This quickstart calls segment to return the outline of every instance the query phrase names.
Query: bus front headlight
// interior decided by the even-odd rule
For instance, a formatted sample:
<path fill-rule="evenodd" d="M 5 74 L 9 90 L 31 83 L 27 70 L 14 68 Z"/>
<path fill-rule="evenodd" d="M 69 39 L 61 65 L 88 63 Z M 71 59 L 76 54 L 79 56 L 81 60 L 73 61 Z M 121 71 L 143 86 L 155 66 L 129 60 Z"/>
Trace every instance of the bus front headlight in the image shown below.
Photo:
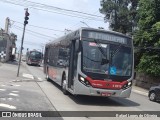
<path fill-rule="evenodd" d="M 122 90 L 123 88 L 124 90 L 132 86 L 132 81 L 127 82 L 124 86 L 123 84 Z"/>
<path fill-rule="evenodd" d="M 78 75 L 78 78 L 81 83 L 88 87 L 92 86 L 91 85 L 90 82 L 80 75 Z"/>

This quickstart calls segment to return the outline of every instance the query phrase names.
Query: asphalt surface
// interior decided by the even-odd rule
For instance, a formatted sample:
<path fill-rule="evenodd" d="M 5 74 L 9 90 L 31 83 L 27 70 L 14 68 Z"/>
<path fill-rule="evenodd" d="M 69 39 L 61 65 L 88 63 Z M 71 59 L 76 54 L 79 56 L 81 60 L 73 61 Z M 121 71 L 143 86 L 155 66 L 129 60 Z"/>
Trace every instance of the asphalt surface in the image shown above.
<path fill-rule="evenodd" d="M 17 73 L 17 64 L 15 63 L 9 63 L 7 64 L 1 64 L 0 67 L 0 111 L 24 111 L 56 111 L 55 107 L 54 107 L 50 101 L 46 96 L 46 95 L 42 90 L 37 83 L 38 82 L 42 82 L 34 79 L 33 77 L 33 80 L 31 74 L 22 64 L 20 71 L 19 77 L 16 77 Z M 9 120 L 21 120 L 25 119 L 30 120 L 53 120 L 53 118 L 4 118 L 0 118 L 0 120 L 6 119 Z M 60 117 L 58 118 L 54 118 L 55 119 L 63 119 Z"/>
<path fill-rule="evenodd" d="M 62 93 L 61 89 L 58 85 L 53 82 L 50 82 L 46 81 L 45 76 L 43 73 L 43 69 L 42 67 L 30 66 L 26 66 L 29 71 L 32 71 L 32 75 L 36 78 L 40 80 L 42 80 L 42 82 L 38 82 L 39 85 L 51 102 L 58 111 L 160 111 L 160 103 L 156 102 L 152 102 L 148 100 L 147 93 L 144 91 L 140 91 L 140 89 L 136 89 L 136 87 L 133 87 L 133 88 L 130 98 L 127 99 L 123 98 L 103 98 L 99 97 L 81 96 L 77 96 L 69 95 L 67 96 Z M 159 118 L 150 117 L 134 118 L 136 117 L 120 118 L 114 118 L 108 117 L 110 118 L 102 117 L 94 117 L 87 115 L 89 116 L 84 117 L 76 118 L 73 117 L 69 118 L 64 117 L 64 119 L 89 119 L 98 119 L 96 120 L 103 119 L 103 120 L 110 119 L 124 119 L 128 120 L 135 119 L 142 119 L 149 120 L 156 119 L 158 120 Z"/>
<path fill-rule="evenodd" d="M 0 111 L 68 111 L 66 112 L 60 112 L 64 120 L 86 120 L 90 119 L 95 120 L 123 120 L 157 120 L 160 118 L 152 117 L 140 117 L 132 116 L 124 117 L 126 116 L 112 117 L 104 117 L 105 115 L 100 116 L 103 112 L 100 111 L 113 111 L 113 113 L 117 112 L 118 115 L 122 114 L 117 111 L 160 111 L 160 104 L 157 102 L 153 102 L 149 101 L 147 95 L 147 91 L 141 89 L 137 87 L 133 87 L 131 95 L 129 99 L 121 98 L 104 98 L 98 97 L 82 96 L 64 95 L 61 90 L 59 86 L 53 82 L 46 81 L 45 76 L 43 72 L 43 68 L 35 66 L 29 66 L 24 63 L 21 67 L 20 72 L 20 77 L 16 77 L 17 69 L 17 64 L 1 64 L 0 67 Z M 0 118 L 0 120 L 46 120 L 63 119 L 60 117 L 52 117 L 48 118 Z M 77 115 L 79 117 L 72 117 Z M 75 112 L 80 110 L 81 112 Z M 135 113 L 133 112 L 131 115 Z M 82 116 L 81 115 L 82 112 Z"/>

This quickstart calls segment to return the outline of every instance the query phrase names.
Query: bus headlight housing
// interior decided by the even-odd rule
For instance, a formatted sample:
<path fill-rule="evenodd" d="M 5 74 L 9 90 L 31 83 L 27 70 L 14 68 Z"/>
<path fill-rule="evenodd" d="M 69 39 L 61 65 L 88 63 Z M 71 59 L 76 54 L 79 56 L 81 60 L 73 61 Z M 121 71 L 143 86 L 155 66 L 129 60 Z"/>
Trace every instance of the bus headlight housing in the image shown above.
<path fill-rule="evenodd" d="M 78 78 L 81 83 L 88 87 L 92 86 L 91 85 L 90 82 L 80 75 L 78 75 Z"/>
<path fill-rule="evenodd" d="M 132 81 L 127 82 L 124 86 L 123 84 L 122 90 L 123 88 L 124 90 L 132 86 Z"/>

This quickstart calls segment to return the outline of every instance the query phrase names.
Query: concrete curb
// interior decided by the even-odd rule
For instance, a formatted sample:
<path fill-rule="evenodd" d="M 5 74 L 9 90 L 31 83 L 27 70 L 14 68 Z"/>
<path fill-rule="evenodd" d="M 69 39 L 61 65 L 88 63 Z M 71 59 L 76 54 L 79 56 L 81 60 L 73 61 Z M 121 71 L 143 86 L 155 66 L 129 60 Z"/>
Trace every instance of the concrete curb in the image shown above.
<path fill-rule="evenodd" d="M 132 86 L 132 92 L 133 92 L 146 96 L 148 96 L 148 92 L 150 91 L 137 86 Z"/>

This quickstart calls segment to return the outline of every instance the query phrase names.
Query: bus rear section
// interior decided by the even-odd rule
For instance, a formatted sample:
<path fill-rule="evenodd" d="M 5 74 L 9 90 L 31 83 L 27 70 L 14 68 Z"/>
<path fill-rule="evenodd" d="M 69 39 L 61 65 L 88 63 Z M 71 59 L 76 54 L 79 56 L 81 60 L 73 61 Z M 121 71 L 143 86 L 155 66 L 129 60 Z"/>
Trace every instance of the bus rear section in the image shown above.
<path fill-rule="evenodd" d="M 40 66 L 42 62 L 43 54 L 40 52 L 35 50 L 33 51 L 28 51 L 26 55 L 26 63 L 29 65 L 36 65 Z"/>
<path fill-rule="evenodd" d="M 69 92 L 75 95 L 82 95 L 95 96 L 110 97 L 108 96 L 117 97 L 122 97 L 126 98 L 130 96 L 131 91 L 132 87 L 133 71 L 133 62 L 134 64 L 133 57 L 133 44 L 131 38 L 124 35 L 113 32 L 109 32 L 100 30 L 90 29 L 82 29 L 80 33 L 81 33 L 80 37 L 72 36 L 70 35 L 71 38 L 67 40 L 62 38 L 59 47 L 60 47 L 68 51 L 65 57 L 65 60 L 68 61 L 68 64 L 63 66 L 61 61 L 62 57 L 58 57 L 59 53 L 54 54 L 56 59 L 50 61 L 57 63 L 55 66 L 48 65 L 47 69 L 50 68 L 50 73 L 55 73 L 48 77 L 53 80 L 57 83 L 62 86 L 63 93 Z M 53 46 L 57 47 L 59 45 L 53 44 L 49 46 Z M 61 58 L 60 60 L 57 58 Z M 49 55 L 48 58 L 49 60 Z"/>

